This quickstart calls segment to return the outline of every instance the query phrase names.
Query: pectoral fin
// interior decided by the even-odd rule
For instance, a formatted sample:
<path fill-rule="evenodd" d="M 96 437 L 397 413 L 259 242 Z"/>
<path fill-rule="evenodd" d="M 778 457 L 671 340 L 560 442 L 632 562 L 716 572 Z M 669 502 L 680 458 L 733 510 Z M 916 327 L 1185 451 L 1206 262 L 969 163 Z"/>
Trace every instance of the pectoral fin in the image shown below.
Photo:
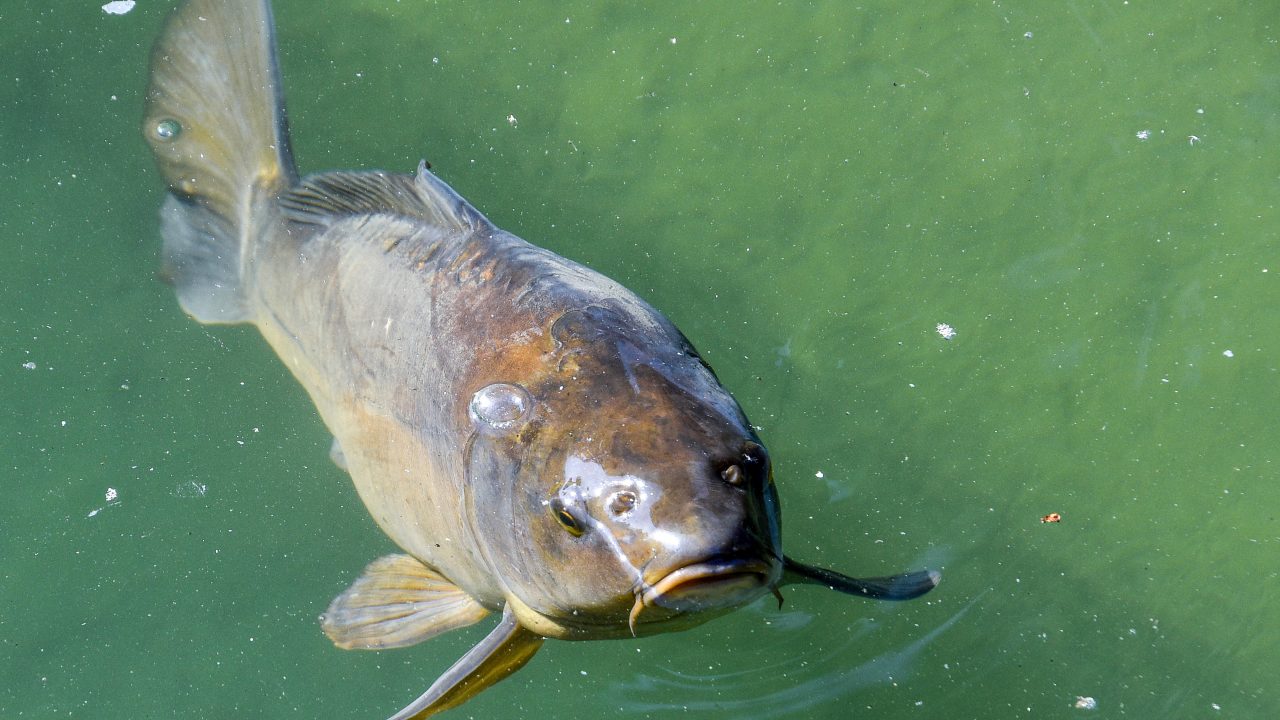
<path fill-rule="evenodd" d="M 504 679 L 527 663 L 544 642 L 544 638 L 522 627 L 508 605 L 504 608 L 502 620 L 499 625 L 436 680 L 424 694 L 389 720 L 420 720 L 461 704 L 490 686 Z"/>
<path fill-rule="evenodd" d="M 802 564 L 789 558 L 784 558 L 784 576 L 781 584 L 817 584 L 848 594 L 883 600 L 906 600 L 918 597 L 933 589 L 941 581 L 941 573 L 935 570 L 916 571 L 886 577 L 866 578 L 853 578 L 834 571 Z"/>
<path fill-rule="evenodd" d="M 346 649 L 382 649 L 412 645 L 451 630 L 471 625 L 486 616 L 489 611 L 434 570 L 409 555 L 390 555 L 375 560 L 349 588 L 333 600 L 321 619 L 323 630 L 337 646 Z"/>

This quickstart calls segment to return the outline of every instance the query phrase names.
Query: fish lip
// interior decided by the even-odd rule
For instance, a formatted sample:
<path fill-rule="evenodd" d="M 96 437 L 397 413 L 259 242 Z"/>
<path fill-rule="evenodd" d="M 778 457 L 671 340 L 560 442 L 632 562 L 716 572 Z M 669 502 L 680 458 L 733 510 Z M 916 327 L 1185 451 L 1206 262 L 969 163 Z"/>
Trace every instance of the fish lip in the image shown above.
<path fill-rule="evenodd" d="M 782 568 L 759 559 L 730 559 L 726 560 L 710 560 L 687 565 L 665 574 L 655 583 L 643 582 L 635 591 L 635 600 L 628 617 L 628 626 L 633 636 L 639 636 L 639 618 L 647 608 L 662 608 L 668 614 L 659 618 L 658 623 L 669 622 L 672 618 L 691 614 L 705 618 L 710 614 L 719 614 L 747 603 L 776 585 Z"/>
<path fill-rule="evenodd" d="M 756 588 L 763 589 L 770 585 L 773 569 L 768 563 L 758 560 L 733 559 L 704 561 L 684 566 L 666 574 L 655 583 L 647 584 L 637 599 L 647 607 L 661 606 L 663 597 L 674 597 L 681 589 L 690 590 L 699 585 L 709 586 L 743 580 L 755 580 L 753 584 Z"/>

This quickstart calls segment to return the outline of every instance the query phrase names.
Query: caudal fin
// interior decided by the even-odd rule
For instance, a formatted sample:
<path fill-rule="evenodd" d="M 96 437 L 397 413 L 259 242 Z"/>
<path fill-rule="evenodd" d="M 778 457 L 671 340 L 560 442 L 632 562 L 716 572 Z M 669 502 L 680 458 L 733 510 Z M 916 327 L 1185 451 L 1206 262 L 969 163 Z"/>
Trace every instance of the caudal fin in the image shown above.
<path fill-rule="evenodd" d="M 242 272 L 256 222 L 281 191 L 296 182 L 286 123 L 269 0 L 189 0 L 171 16 L 153 51 L 143 131 L 171 191 L 162 211 L 165 275 L 174 285 L 184 310 L 203 323 L 234 323 L 250 319 Z"/>

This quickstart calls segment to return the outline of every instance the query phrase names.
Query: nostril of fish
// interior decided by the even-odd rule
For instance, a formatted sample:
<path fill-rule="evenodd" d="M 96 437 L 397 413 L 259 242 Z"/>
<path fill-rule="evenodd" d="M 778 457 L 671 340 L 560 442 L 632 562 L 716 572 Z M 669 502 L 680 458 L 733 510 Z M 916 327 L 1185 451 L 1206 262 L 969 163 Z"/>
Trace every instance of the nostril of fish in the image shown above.
<path fill-rule="evenodd" d="M 609 503 L 609 510 L 615 515 L 620 516 L 630 512 L 635 507 L 637 500 L 636 494 L 630 491 L 620 491 L 612 496 Z"/>
<path fill-rule="evenodd" d="M 745 479 L 743 474 L 739 466 L 735 464 L 729 466 L 722 471 L 721 476 L 724 481 L 733 486 L 741 486 Z"/>

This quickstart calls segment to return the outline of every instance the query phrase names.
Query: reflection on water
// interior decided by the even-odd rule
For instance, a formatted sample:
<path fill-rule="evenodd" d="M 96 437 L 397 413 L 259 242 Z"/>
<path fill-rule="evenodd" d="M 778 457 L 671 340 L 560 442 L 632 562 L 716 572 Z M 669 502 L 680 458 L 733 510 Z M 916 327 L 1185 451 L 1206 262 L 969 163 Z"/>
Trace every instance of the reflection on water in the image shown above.
<path fill-rule="evenodd" d="M 860 619 L 842 645 L 815 662 L 811 657 L 797 653 L 781 658 L 779 662 L 728 673 L 685 673 L 663 668 L 661 675 L 640 672 L 630 681 L 614 684 L 613 690 L 623 710 L 634 712 L 689 711 L 718 711 L 737 717 L 769 718 L 792 714 L 875 685 L 901 681 L 908 676 L 919 652 L 959 621 L 986 592 L 984 591 L 939 625 L 905 646 L 862 661 L 857 660 L 865 650 L 867 638 L 881 628 L 873 618 Z M 797 678 L 796 682 L 781 691 L 761 692 L 773 677 Z M 717 699 L 698 700 L 713 688 Z M 783 628 L 794 624 L 783 621 Z"/>

